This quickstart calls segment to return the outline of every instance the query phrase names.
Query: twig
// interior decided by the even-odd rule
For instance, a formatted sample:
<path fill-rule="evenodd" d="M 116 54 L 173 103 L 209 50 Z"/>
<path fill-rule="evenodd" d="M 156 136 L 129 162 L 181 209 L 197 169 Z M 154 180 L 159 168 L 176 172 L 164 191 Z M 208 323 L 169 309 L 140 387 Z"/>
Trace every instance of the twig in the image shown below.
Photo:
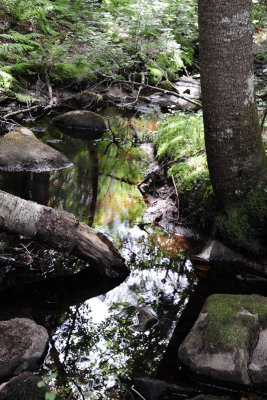
<path fill-rule="evenodd" d="M 53 103 L 53 97 L 52 88 L 50 82 L 48 73 L 46 67 L 45 69 L 45 74 L 44 72 L 45 77 L 45 81 L 47 86 L 50 102 L 49 100 L 49 105 L 52 105 Z"/>
<path fill-rule="evenodd" d="M 179 210 L 180 206 L 179 195 L 177 187 L 175 182 L 174 177 L 175 176 L 171 175 L 173 184 L 174 186 L 177 199 L 177 211 L 178 217 L 177 215 L 177 220 L 179 220 Z"/>
<path fill-rule="evenodd" d="M 113 143 L 114 143 L 119 147 L 120 147 L 119 143 L 114 132 L 111 127 L 110 121 L 108 118 L 107 123 L 108 121 L 108 127 L 112 135 L 113 139 Z"/>
<path fill-rule="evenodd" d="M 73 379 L 71 379 L 71 381 L 77 389 L 82 397 L 83 400 L 85 400 L 85 399 L 81 386 Z"/>
<path fill-rule="evenodd" d="M 134 186 L 135 184 L 127 179 L 118 177 L 112 174 L 104 174 L 104 175 L 116 180 L 121 181 L 119 182 L 125 183 L 129 185 Z"/>
<path fill-rule="evenodd" d="M 128 106 L 136 104 L 138 102 L 141 90 L 143 89 L 143 86 L 140 86 L 138 92 L 137 96 L 135 100 L 136 101 L 132 101 L 134 102 L 124 104 L 124 106 Z"/>
<path fill-rule="evenodd" d="M 261 133 L 263 133 L 265 120 L 267 116 L 267 106 L 264 112 L 261 124 Z"/>

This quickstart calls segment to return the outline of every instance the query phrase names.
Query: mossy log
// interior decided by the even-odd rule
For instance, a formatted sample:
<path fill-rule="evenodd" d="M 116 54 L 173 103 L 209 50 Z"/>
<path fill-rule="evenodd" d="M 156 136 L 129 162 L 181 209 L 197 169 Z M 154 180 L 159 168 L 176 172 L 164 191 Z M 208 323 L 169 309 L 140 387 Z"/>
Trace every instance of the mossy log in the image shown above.
<path fill-rule="evenodd" d="M 68 253 L 72 253 L 88 262 L 97 269 L 100 274 L 107 277 L 114 278 L 128 275 L 128 270 L 124 263 L 123 259 L 110 241 L 104 236 L 85 224 L 78 221 L 74 215 L 66 212 L 43 206 L 31 201 L 27 201 L 13 195 L 0 191 L 0 229 L 13 233 L 17 233 L 48 245 L 58 250 Z"/>

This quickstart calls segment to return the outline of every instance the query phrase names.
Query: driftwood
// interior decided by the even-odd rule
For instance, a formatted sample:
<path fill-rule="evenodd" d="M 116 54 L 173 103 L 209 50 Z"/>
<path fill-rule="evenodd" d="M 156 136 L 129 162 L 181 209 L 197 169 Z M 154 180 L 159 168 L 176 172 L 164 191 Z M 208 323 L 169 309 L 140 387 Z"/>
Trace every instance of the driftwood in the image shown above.
<path fill-rule="evenodd" d="M 0 229 L 13 233 L 17 233 L 35 240 L 40 241 L 56 249 L 67 253 L 71 253 L 87 261 L 98 270 L 101 275 L 112 278 L 128 275 L 128 270 L 124 263 L 124 261 L 112 244 L 106 237 L 85 224 L 78 221 L 73 214 L 40 205 L 31 201 L 27 201 L 13 195 L 0 191 Z"/>

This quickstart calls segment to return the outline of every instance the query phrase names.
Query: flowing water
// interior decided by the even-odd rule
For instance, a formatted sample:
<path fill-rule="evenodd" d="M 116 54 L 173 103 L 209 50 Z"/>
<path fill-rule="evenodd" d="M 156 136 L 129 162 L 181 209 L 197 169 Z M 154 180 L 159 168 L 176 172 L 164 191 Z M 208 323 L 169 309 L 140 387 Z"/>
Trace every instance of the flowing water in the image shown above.
<path fill-rule="evenodd" d="M 53 389 L 64 395 L 66 399 L 124 399 L 141 398 L 132 388 L 133 378 L 145 376 L 176 382 L 180 379 L 185 379 L 177 363 L 177 347 L 192 325 L 207 295 L 214 292 L 254 292 L 254 286 L 243 281 L 237 273 L 222 274 L 217 272 L 207 279 L 205 266 L 193 265 L 188 256 L 188 243 L 177 236 L 173 236 L 158 227 L 143 223 L 142 214 L 147 205 L 136 184 L 144 179 L 149 163 L 148 155 L 137 146 L 140 141 L 149 138 L 156 125 L 154 117 L 137 119 L 124 117 L 109 109 L 103 113 L 111 128 L 102 138 L 90 141 L 64 135 L 46 121 L 35 124 L 34 129 L 38 137 L 69 157 L 73 164 L 71 168 L 45 173 L 1 173 L 0 178 L 1 189 L 39 203 L 71 212 L 78 218 L 109 237 L 122 254 L 131 271 L 129 279 L 111 290 L 90 269 L 87 264 L 72 257 L 60 255 L 55 251 L 36 246 L 23 238 L 12 238 L 12 245 L 4 234 L 1 238 L 2 254 L 0 284 L 0 298 L 5 307 L 1 307 L 0 319 L 15 316 L 30 316 L 47 328 L 51 337 L 49 351 L 40 372 Z M 145 315 L 150 317 L 148 322 L 139 316 Z M 24 256 L 23 272 L 20 262 Z M 261 284 L 257 282 L 258 293 Z M 14 254 L 9 254 L 11 246 Z"/>

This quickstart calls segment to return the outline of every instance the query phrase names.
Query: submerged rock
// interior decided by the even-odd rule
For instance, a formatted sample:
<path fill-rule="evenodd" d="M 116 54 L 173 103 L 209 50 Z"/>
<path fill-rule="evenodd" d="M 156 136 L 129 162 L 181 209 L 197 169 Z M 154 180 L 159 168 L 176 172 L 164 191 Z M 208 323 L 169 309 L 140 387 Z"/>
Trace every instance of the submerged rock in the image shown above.
<path fill-rule="evenodd" d="M 93 139 L 100 138 L 107 129 L 104 119 L 99 115 L 93 112 L 84 110 L 76 110 L 61 114 L 55 117 L 51 121 L 51 123 L 59 128 L 62 132 L 70 135 L 76 137 L 84 139 Z"/>
<path fill-rule="evenodd" d="M 0 170 L 9 171 L 24 171 L 41 172 L 70 167 L 72 164 L 66 156 L 44 143 L 38 140 L 32 132 L 32 131 L 24 127 L 20 127 L 7 133 L 4 137 L 0 138 Z"/>
<path fill-rule="evenodd" d="M 150 329 L 159 322 L 156 316 L 149 310 L 145 308 L 142 308 L 138 311 L 137 316 L 138 320 L 138 324 L 132 325 L 129 327 L 133 330 L 139 332 L 144 332 Z"/>
<path fill-rule="evenodd" d="M 181 362 L 197 375 L 227 384 L 250 385 L 257 389 L 266 390 L 267 350 L 267 298 L 257 295 L 225 295 L 217 294 L 211 296 L 207 299 L 201 312 L 194 326 L 182 344 L 179 349 L 178 355 Z"/>
<path fill-rule="evenodd" d="M 48 334 L 45 328 L 37 324 L 32 320 L 24 318 L 15 318 L 8 321 L 0 321 L 0 377 L 16 375 L 28 370 L 34 371 L 38 368 L 47 346 L 48 340 Z"/>
<path fill-rule="evenodd" d="M 165 381 L 147 378 L 134 378 L 134 382 L 135 384 L 133 390 L 139 394 L 140 398 L 144 398 L 147 400 L 174 399 L 196 396 L 200 391 L 196 388 L 189 387 L 184 385 L 180 386 L 167 383 Z"/>
<path fill-rule="evenodd" d="M 43 383 L 42 387 L 38 387 L 38 383 L 42 381 L 38 375 L 34 375 L 30 372 L 25 372 L 13 378 L 9 381 L 4 383 L 0 386 L 0 400 L 44 400 L 47 398 L 46 395 L 49 391 L 48 385 L 44 384 Z M 59 396 L 56 396 L 56 399 L 59 400 Z"/>
<path fill-rule="evenodd" d="M 253 260 L 248 259 L 241 254 L 224 245 L 224 244 L 216 240 L 208 240 L 205 246 L 200 253 L 193 257 L 196 261 L 203 260 L 209 263 L 231 263 L 229 264 L 241 263 L 254 270 L 262 273 L 266 275 L 267 269 L 267 265 L 266 261 L 260 264 Z"/>

